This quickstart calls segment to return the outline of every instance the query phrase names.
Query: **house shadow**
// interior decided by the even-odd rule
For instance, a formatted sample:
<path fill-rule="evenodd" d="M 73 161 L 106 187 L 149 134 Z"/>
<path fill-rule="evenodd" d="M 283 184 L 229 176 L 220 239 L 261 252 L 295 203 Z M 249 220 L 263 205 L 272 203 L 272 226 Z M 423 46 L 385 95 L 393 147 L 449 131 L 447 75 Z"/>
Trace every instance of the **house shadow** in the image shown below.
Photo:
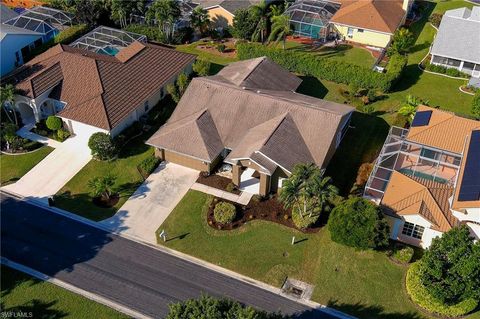
<path fill-rule="evenodd" d="M 337 301 L 338 300 L 330 300 L 327 304 L 327 306 L 339 311 L 352 315 L 361 319 L 415 319 L 420 319 L 425 318 L 420 313 L 411 311 L 399 312 L 391 312 L 383 307 L 379 305 L 366 305 L 359 303 L 350 304 Z"/>
<path fill-rule="evenodd" d="M 301 76 L 299 77 L 303 80 L 301 84 L 297 90 L 297 92 L 303 94 L 317 98 L 323 99 L 327 94 L 328 90 L 318 78 L 310 76 Z"/>

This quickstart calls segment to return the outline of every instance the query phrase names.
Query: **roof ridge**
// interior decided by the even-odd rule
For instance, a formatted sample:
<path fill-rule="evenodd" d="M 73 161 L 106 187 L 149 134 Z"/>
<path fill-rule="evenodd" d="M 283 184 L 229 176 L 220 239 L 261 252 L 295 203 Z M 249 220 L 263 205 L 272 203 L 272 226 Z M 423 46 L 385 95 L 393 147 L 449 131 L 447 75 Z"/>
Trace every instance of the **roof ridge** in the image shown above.
<path fill-rule="evenodd" d="M 260 60 L 254 67 L 251 71 L 247 73 L 242 82 L 242 83 L 245 82 L 245 81 L 259 66 L 261 64 L 266 60 L 266 56 L 262 56 L 262 57 L 255 58 Z"/>
<path fill-rule="evenodd" d="M 286 117 L 289 113 L 290 112 L 285 112 L 278 116 L 271 119 L 272 120 L 276 119 L 281 117 L 281 119 L 275 126 L 272 130 L 272 132 L 267 136 L 262 144 L 262 146 L 266 145 L 269 140 L 270 140 L 274 133 L 278 130 L 279 126 L 283 123 L 286 118 Z"/>
<path fill-rule="evenodd" d="M 29 84 L 32 92 L 32 94 L 34 97 L 36 96 L 34 88 L 33 80 L 34 80 L 45 73 L 58 65 L 60 66 L 60 70 L 61 68 L 60 61 L 57 61 L 57 62 L 49 66 L 44 69 L 39 71 L 39 72 L 34 74 L 29 80 Z M 63 76 L 63 70 L 62 72 L 62 78 Z"/>
<path fill-rule="evenodd" d="M 100 75 L 100 73 L 96 59 L 94 59 L 96 74 L 98 77 L 100 83 L 101 89 L 100 97 L 102 102 L 102 108 L 104 112 L 105 116 L 107 120 L 108 129 L 111 130 L 112 128 L 111 122 L 109 118 L 108 113 L 104 99 L 104 97 L 103 95 L 105 91 L 103 83 L 102 78 Z"/>

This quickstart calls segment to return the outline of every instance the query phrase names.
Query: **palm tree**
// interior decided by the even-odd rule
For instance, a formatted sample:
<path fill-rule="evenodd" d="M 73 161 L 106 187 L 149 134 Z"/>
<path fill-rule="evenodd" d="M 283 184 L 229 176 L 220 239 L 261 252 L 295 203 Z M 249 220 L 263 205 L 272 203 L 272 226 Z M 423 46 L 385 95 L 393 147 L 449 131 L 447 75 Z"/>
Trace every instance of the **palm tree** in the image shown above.
<path fill-rule="evenodd" d="M 275 40 L 275 44 L 278 44 L 279 41 L 283 41 L 283 48 L 285 51 L 286 45 L 286 40 L 287 36 L 291 34 L 292 32 L 290 25 L 290 20 L 288 16 L 284 15 L 280 15 L 278 16 L 274 16 L 271 18 L 272 24 L 272 29 L 270 35 L 268 39 L 269 42 Z"/>
<path fill-rule="evenodd" d="M 329 177 L 322 177 L 318 175 L 313 178 L 311 183 L 307 187 L 306 191 L 311 201 L 311 205 L 314 209 L 310 210 L 310 216 L 314 210 L 320 212 L 329 207 L 332 202 L 338 194 L 338 190 L 332 183 L 332 179 Z"/>
<path fill-rule="evenodd" d="M 15 87 L 11 84 L 7 84 L 4 86 L 0 87 L 0 105 L 5 111 L 6 116 L 7 115 L 8 119 L 18 127 L 18 120 L 17 115 L 15 109 L 13 109 L 12 105 L 15 99 Z M 12 110 L 14 118 L 14 121 L 10 116 L 9 112 L 5 107 L 6 105 L 10 105 L 9 106 Z"/>
<path fill-rule="evenodd" d="M 167 39 L 171 40 L 173 38 L 174 26 L 175 23 L 180 16 L 181 12 L 179 5 L 176 0 L 155 0 L 147 12 L 147 20 L 151 21 L 153 17 L 158 24 L 160 31 L 164 32 L 167 38 Z"/>
<path fill-rule="evenodd" d="M 194 29 L 198 29 L 202 36 L 203 35 L 208 27 L 210 23 L 210 19 L 207 11 L 201 7 L 199 6 L 194 9 L 191 15 L 191 24 Z"/>
<path fill-rule="evenodd" d="M 266 35 L 268 18 L 270 14 L 268 4 L 264 1 L 266 0 L 262 0 L 261 2 L 257 4 L 252 6 L 250 9 L 254 14 L 254 15 L 259 17 L 260 18 L 255 30 L 252 36 L 252 41 L 256 41 L 260 38 L 261 42 L 264 43 L 264 38 Z"/>
<path fill-rule="evenodd" d="M 108 176 L 99 177 L 95 177 L 89 180 L 88 183 L 88 187 L 90 188 L 91 192 L 94 197 L 100 197 L 105 200 L 109 200 L 114 191 L 113 188 L 116 178 L 111 175 L 106 175 Z"/>
<path fill-rule="evenodd" d="M 281 4 L 279 5 L 271 5 L 270 8 L 270 15 L 273 16 L 279 16 L 283 14 L 284 10 L 284 6 Z"/>
<path fill-rule="evenodd" d="M 125 28 L 127 25 L 127 15 L 130 10 L 129 6 L 130 2 L 129 1 L 117 0 L 111 0 L 111 17 L 112 19 L 120 24 L 121 28 Z"/>

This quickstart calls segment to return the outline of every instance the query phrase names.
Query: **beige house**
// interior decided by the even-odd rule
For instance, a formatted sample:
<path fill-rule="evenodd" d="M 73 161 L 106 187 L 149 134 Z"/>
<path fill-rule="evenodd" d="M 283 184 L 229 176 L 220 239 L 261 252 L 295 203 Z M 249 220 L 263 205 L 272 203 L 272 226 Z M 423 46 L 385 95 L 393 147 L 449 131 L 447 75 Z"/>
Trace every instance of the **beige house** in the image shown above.
<path fill-rule="evenodd" d="M 230 64 L 214 76 L 193 79 L 168 122 L 157 131 L 146 143 L 157 148 L 156 153 L 161 159 L 211 173 L 222 163 L 227 164 L 233 183 L 242 189 L 263 195 L 276 191 L 283 179 L 289 176 L 296 163 L 314 163 L 324 169 L 340 143 L 348 128 L 353 109 L 349 106 L 326 101 L 296 93 L 301 80 L 265 57 Z"/>
<path fill-rule="evenodd" d="M 261 0 L 197 0 L 192 1 L 197 3 L 208 12 L 211 21 L 213 26 L 218 29 L 222 29 L 233 25 L 233 20 L 235 11 L 239 9 L 244 9 L 261 2 Z"/>

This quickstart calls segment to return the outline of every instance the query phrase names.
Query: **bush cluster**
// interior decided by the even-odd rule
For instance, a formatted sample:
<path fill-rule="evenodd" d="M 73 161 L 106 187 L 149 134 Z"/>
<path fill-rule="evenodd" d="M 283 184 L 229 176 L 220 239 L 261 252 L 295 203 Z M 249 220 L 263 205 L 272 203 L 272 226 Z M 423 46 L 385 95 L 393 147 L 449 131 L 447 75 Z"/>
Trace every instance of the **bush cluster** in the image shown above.
<path fill-rule="evenodd" d="M 394 249 L 392 256 L 393 258 L 399 262 L 404 263 L 410 263 L 412 259 L 414 254 L 414 250 L 412 247 L 408 246 L 401 245 L 397 245 Z"/>
<path fill-rule="evenodd" d="M 413 301 L 420 306 L 430 312 L 445 316 L 452 317 L 462 316 L 471 312 L 477 307 L 478 303 L 474 298 L 467 299 L 453 305 L 446 305 L 433 297 L 422 283 L 421 276 L 422 269 L 421 262 L 418 262 L 411 265 L 407 273 L 406 280 L 406 288 L 408 293 Z"/>
<path fill-rule="evenodd" d="M 131 32 L 132 32 L 145 35 L 149 40 L 162 43 L 167 43 L 167 40 L 165 34 L 159 30 L 159 28 L 155 26 L 144 25 L 138 24 L 129 24 L 124 30 Z"/>
<path fill-rule="evenodd" d="M 471 112 L 475 118 L 480 119 L 480 89 L 478 89 L 475 94 L 474 98 L 472 102 Z"/>
<path fill-rule="evenodd" d="M 152 155 L 150 157 L 143 159 L 139 165 L 139 168 L 146 174 L 150 174 L 153 172 L 160 162 L 160 159 Z"/>
<path fill-rule="evenodd" d="M 456 77 L 469 78 L 470 76 L 469 75 L 458 70 L 453 68 L 447 68 L 443 66 L 427 63 L 425 67 L 426 70 L 437 73 L 444 74 L 449 76 Z"/>
<path fill-rule="evenodd" d="M 61 128 L 59 129 L 58 129 L 56 133 L 57 139 L 58 141 L 62 142 L 64 141 L 71 135 L 69 131 L 65 129 Z"/>
<path fill-rule="evenodd" d="M 438 28 L 440 25 L 441 19 L 442 21 L 443 14 L 439 13 L 432 13 L 429 18 L 428 21 L 433 25 Z"/>
<path fill-rule="evenodd" d="M 406 57 L 399 55 L 392 56 L 387 67 L 388 72 L 384 73 L 375 72 L 368 68 L 349 63 L 341 62 L 316 56 L 309 53 L 290 50 L 285 50 L 269 47 L 255 43 L 240 43 L 236 45 L 238 57 L 242 60 L 266 56 L 290 71 L 339 83 L 352 84 L 360 88 L 369 89 L 375 89 L 384 92 L 389 91 L 399 78 L 407 62 Z"/>
<path fill-rule="evenodd" d="M 214 217 L 217 222 L 221 224 L 227 224 L 231 223 L 235 219 L 236 213 L 236 209 L 234 205 L 230 203 L 224 202 L 220 202 L 215 205 L 214 212 Z"/>
<path fill-rule="evenodd" d="M 300 229 L 306 229 L 314 224 L 318 221 L 319 217 L 319 213 L 314 213 L 310 214 L 308 213 L 304 214 L 297 206 L 292 209 L 292 220 L 296 227 Z"/>
<path fill-rule="evenodd" d="M 61 119 L 62 118 L 60 118 L 56 116 L 48 116 L 47 120 L 46 121 L 46 125 L 49 130 L 56 131 L 62 128 L 63 123 Z"/>

